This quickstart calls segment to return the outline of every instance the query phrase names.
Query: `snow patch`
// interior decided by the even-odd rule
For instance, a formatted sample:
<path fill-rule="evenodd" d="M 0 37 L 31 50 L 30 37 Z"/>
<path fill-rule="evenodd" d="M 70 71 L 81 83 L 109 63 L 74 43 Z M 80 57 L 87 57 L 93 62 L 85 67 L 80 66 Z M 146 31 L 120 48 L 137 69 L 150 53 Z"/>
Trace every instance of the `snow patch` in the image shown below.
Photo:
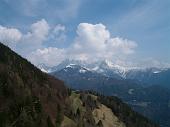
<path fill-rule="evenodd" d="M 75 66 L 75 64 L 70 64 L 65 67 L 67 68 L 75 68 L 72 66 Z"/>
<path fill-rule="evenodd" d="M 81 73 L 86 73 L 84 72 L 88 71 L 82 68 L 78 71 Z"/>
<path fill-rule="evenodd" d="M 162 72 L 160 71 L 155 71 L 152 73 L 156 74 Z"/>
<path fill-rule="evenodd" d="M 114 65 L 111 61 L 105 60 L 105 64 L 106 63 L 108 67 L 113 68 L 114 66 Z"/>
<path fill-rule="evenodd" d="M 96 71 L 100 68 L 97 66 L 91 69 L 92 71 Z"/>
<path fill-rule="evenodd" d="M 43 68 L 39 69 L 43 72 L 48 73 L 48 71 Z"/>
<path fill-rule="evenodd" d="M 64 69 L 65 72 L 67 72 L 67 69 Z"/>

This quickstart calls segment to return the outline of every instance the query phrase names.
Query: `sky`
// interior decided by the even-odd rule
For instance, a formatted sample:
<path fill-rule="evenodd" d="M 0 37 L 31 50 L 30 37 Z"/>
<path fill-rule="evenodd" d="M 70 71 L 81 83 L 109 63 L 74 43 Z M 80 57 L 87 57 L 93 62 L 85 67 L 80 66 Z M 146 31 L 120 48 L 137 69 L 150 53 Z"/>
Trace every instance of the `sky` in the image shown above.
<path fill-rule="evenodd" d="M 44 63 L 48 66 L 54 66 L 66 59 L 72 59 L 92 62 L 93 61 L 104 60 L 106 59 L 118 64 L 125 66 L 164 67 L 170 67 L 170 7 L 170 0 L 0 0 L 0 41 L 11 48 L 22 56 L 26 58 L 36 65 Z"/>

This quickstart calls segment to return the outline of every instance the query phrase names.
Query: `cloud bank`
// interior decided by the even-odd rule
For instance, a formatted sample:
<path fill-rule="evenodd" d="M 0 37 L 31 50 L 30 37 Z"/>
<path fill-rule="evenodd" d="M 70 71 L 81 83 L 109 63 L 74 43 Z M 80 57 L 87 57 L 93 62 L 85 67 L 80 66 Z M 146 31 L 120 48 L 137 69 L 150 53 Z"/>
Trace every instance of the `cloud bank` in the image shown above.
<path fill-rule="evenodd" d="M 30 27 L 30 31 L 26 33 L 28 34 L 23 34 L 21 39 L 20 40 L 20 44 L 18 43 L 15 48 L 20 52 L 18 53 L 25 54 L 26 54 L 35 50 L 42 47 L 44 40 L 45 42 L 47 38 L 49 33 L 50 28 L 47 22 L 45 22 L 47 21 L 43 19 L 39 21 L 38 20 L 35 24 L 34 22 Z"/>
<path fill-rule="evenodd" d="M 4 27 L 0 25 L 0 41 L 6 45 L 10 46 L 8 47 L 13 47 L 21 38 L 22 37 L 22 33 L 17 29 L 13 28 L 10 28 Z"/>
<path fill-rule="evenodd" d="M 152 66 L 158 67 L 159 66 L 164 66 L 169 67 L 170 65 L 166 63 L 161 63 L 152 58 L 152 59 L 141 60 L 140 63 L 135 63 L 132 61 L 128 62 L 123 58 L 128 58 L 128 55 L 135 54 L 135 50 L 138 44 L 134 41 L 126 39 L 120 37 L 116 37 L 112 36 L 110 32 L 106 27 L 106 26 L 100 23 L 99 24 L 81 23 L 77 26 L 76 35 L 73 41 L 69 46 L 62 48 L 61 49 L 58 45 L 65 42 L 67 37 L 66 32 L 66 27 L 58 23 L 56 26 L 50 26 L 46 20 L 42 19 L 30 25 L 28 32 L 24 33 L 18 29 L 0 26 L 0 41 L 14 50 L 29 60 L 36 65 L 44 63 L 48 66 L 54 66 L 66 59 L 83 60 L 90 62 L 107 59 L 119 64 L 126 66 L 139 66 L 143 67 L 145 66 L 149 67 L 149 64 L 152 63 Z M 53 43 L 53 46 L 48 46 L 49 43 Z"/>
<path fill-rule="evenodd" d="M 46 21 L 47 20 L 42 19 L 42 20 L 36 22 L 31 25 L 29 31 L 25 34 L 23 33 L 19 30 L 15 28 L 11 28 L 0 26 L 0 41 L 6 45 L 10 47 L 14 50 L 15 50 L 23 55 L 35 50 L 41 47 L 43 42 L 47 39 L 47 36 L 49 32 L 50 27 Z"/>
<path fill-rule="evenodd" d="M 44 63 L 47 65 L 52 66 L 56 65 L 65 59 L 85 60 L 92 61 L 97 60 L 108 59 L 112 60 L 115 56 L 125 56 L 131 54 L 133 54 L 136 47 L 137 47 L 137 43 L 136 42 L 118 37 L 111 37 L 110 33 L 103 24 L 95 24 L 95 25 L 87 23 L 80 23 L 77 28 L 76 34 L 77 32 L 77 34 L 74 40 L 70 46 L 62 49 L 55 47 L 50 47 L 38 49 L 27 56 L 27 58 L 37 65 L 37 64 Z M 65 27 L 57 27 L 58 30 L 65 30 Z M 57 31 L 55 33 L 58 35 Z"/>
<path fill-rule="evenodd" d="M 28 32 L 24 33 L 19 30 L 15 28 L 9 28 L 0 26 L 0 41 L 7 45 L 28 59 L 34 64 L 37 65 L 43 63 L 49 66 L 53 66 L 58 64 L 65 59 L 85 60 L 92 61 L 106 59 L 112 60 L 116 56 L 126 56 L 134 53 L 135 49 L 137 46 L 136 42 L 118 37 L 112 37 L 109 31 L 106 26 L 100 23 L 99 24 L 81 23 L 77 26 L 76 35 L 73 42 L 67 47 L 63 48 L 59 48 L 55 42 L 64 42 L 66 38 L 66 34 L 65 33 L 66 29 L 64 25 L 59 24 L 53 27 L 51 27 L 45 19 L 43 19 L 31 24 Z M 49 43 L 54 43 L 56 46 L 50 47 L 45 45 Z"/>
<path fill-rule="evenodd" d="M 61 49 L 53 47 L 47 47 L 49 48 L 38 49 L 27 56 L 27 57 L 30 61 L 36 65 L 44 63 L 42 64 L 44 64 L 48 66 L 53 66 L 57 65 L 63 61 L 64 59 L 65 61 L 65 59 L 67 55 L 66 56 L 66 51 L 65 49 Z"/>
<path fill-rule="evenodd" d="M 111 35 L 110 33 L 103 24 L 95 24 L 95 25 L 87 23 L 80 23 L 77 28 L 77 37 L 76 37 L 74 42 L 70 48 L 69 51 L 69 53 L 74 54 L 73 56 L 87 60 L 92 59 L 111 59 L 116 55 L 126 55 L 134 53 L 134 49 L 137 47 L 137 43 L 136 42 L 125 39 L 118 37 L 111 37 Z"/>

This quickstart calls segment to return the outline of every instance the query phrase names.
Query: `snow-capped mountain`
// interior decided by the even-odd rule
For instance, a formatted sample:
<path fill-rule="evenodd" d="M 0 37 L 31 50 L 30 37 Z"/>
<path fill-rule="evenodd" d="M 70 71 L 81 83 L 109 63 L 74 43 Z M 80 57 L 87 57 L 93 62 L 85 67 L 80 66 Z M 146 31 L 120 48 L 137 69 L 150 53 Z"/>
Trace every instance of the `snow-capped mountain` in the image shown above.
<path fill-rule="evenodd" d="M 71 71 L 72 73 L 76 72 L 81 73 L 86 73 L 90 71 L 86 68 L 84 67 L 79 66 L 81 65 L 71 64 L 69 64 L 65 66 L 62 70 L 66 72 Z"/>
<path fill-rule="evenodd" d="M 92 71 L 94 71 L 102 74 L 106 76 L 117 78 L 122 79 L 120 78 L 125 78 L 126 71 L 128 71 L 128 69 L 122 66 L 114 64 L 110 61 L 106 60 L 105 60 L 103 61 L 102 61 L 90 64 L 89 66 L 88 64 L 88 68 Z"/>
<path fill-rule="evenodd" d="M 156 67 L 151 68 L 147 68 L 131 67 L 126 67 L 115 64 L 107 60 L 100 61 L 91 63 L 89 63 L 86 61 L 67 60 L 69 59 L 63 61 L 58 65 L 53 67 L 49 67 L 43 64 L 40 64 L 38 67 L 43 71 L 47 73 L 50 73 L 57 72 L 64 69 L 65 71 L 69 72 L 70 68 L 76 72 L 84 73 L 88 72 L 97 73 L 105 76 L 108 77 L 119 79 L 128 79 L 133 80 L 142 84 L 152 85 L 155 84 L 168 86 L 168 85 L 170 82 L 170 78 L 167 77 L 170 77 L 170 69 L 160 68 L 154 68 Z M 73 71 L 72 72 L 73 74 Z"/>
<path fill-rule="evenodd" d="M 170 75 L 170 69 L 166 68 L 146 68 L 144 69 L 137 69 L 129 70 L 126 75 L 126 79 L 129 79 L 138 81 L 143 84 L 152 85 L 156 85 L 154 84 L 158 85 L 165 86 L 170 88 L 170 77 L 169 79 Z"/>
<path fill-rule="evenodd" d="M 110 61 L 106 60 L 90 63 L 86 62 L 87 61 L 83 61 L 69 60 L 68 59 L 63 61 L 58 65 L 53 67 L 49 67 L 43 64 L 38 65 L 38 69 L 39 68 L 43 71 L 49 73 L 61 70 L 62 69 L 69 65 L 73 64 L 78 65 L 87 69 L 90 71 L 95 72 L 102 74 L 106 76 L 109 76 L 117 78 L 124 78 L 126 77 L 126 73 L 129 69 L 129 68 L 114 64 Z"/>
<path fill-rule="evenodd" d="M 38 64 L 37 67 L 43 72 L 47 73 L 51 73 L 52 71 L 52 67 L 50 67 L 42 63 L 40 64 Z"/>
<path fill-rule="evenodd" d="M 75 65 L 76 65 L 84 67 L 87 67 L 85 66 L 86 62 L 85 61 L 73 60 L 72 60 L 67 59 L 63 61 L 59 64 L 55 66 L 51 67 L 48 66 L 44 64 L 39 64 L 37 67 L 42 71 L 47 73 L 51 73 L 57 71 L 59 71 L 69 65 L 72 65 L 70 66 Z"/>
<path fill-rule="evenodd" d="M 114 63 L 108 60 L 99 61 L 91 63 L 86 62 L 88 61 L 84 61 L 72 60 L 66 59 L 59 64 L 55 66 L 51 67 L 47 66 L 44 64 L 39 64 L 38 66 L 39 70 L 40 68 L 43 72 L 50 73 L 61 70 L 62 69 L 69 65 L 78 65 L 85 68 L 90 71 L 96 72 L 102 74 L 106 76 L 118 78 L 122 78 L 124 79 L 128 78 L 133 79 L 137 73 L 148 73 L 153 74 L 162 73 L 160 72 L 164 71 L 168 69 L 154 68 L 149 68 L 131 67 L 125 67 Z"/>

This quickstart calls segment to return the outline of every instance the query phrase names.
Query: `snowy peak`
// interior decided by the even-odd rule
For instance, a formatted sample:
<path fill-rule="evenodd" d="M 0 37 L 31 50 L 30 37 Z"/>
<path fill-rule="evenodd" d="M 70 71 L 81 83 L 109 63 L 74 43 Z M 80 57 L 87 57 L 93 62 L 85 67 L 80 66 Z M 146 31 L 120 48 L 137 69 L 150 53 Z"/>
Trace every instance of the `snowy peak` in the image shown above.
<path fill-rule="evenodd" d="M 95 71 L 99 73 L 104 73 L 102 74 L 109 76 L 114 77 L 118 78 L 116 77 L 123 78 L 124 78 L 127 70 L 125 67 L 118 65 L 117 65 L 110 61 L 106 60 L 102 61 L 97 64 L 92 68 L 90 69 L 93 71 Z"/>
<path fill-rule="evenodd" d="M 114 63 L 108 60 L 99 61 L 91 63 L 89 63 L 86 61 L 82 61 L 70 60 L 68 59 L 63 61 L 58 65 L 53 67 L 49 67 L 43 64 L 38 65 L 38 69 L 39 67 L 43 72 L 50 73 L 59 71 L 64 69 L 65 72 L 69 72 L 69 71 L 73 73 L 85 73 L 89 72 L 102 74 L 103 75 L 109 77 L 120 79 L 135 79 L 140 80 L 138 81 L 144 80 L 144 76 L 146 78 L 149 76 L 161 74 L 163 72 L 167 70 L 168 69 L 154 68 L 156 67 L 151 68 L 147 68 L 131 67 L 125 67 Z M 141 79 L 138 79 L 139 78 Z"/>
<path fill-rule="evenodd" d="M 74 64 L 70 64 L 65 67 L 66 68 L 75 68 L 79 65 Z"/>
<path fill-rule="evenodd" d="M 44 66 L 46 65 L 42 64 L 38 65 L 38 69 L 39 67 L 43 72 L 50 73 L 62 70 L 63 68 L 66 72 L 68 68 L 69 69 L 74 69 L 78 70 L 78 68 L 80 73 L 85 73 L 87 71 L 96 72 L 102 74 L 106 76 L 118 78 L 121 79 L 119 78 L 124 78 L 126 73 L 126 68 L 119 65 L 113 64 L 111 61 L 107 60 L 100 61 L 91 63 L 89 63 L 86 61 L 80 61 L 65 59 L 67 60 L 62 61 L 59 65 L 52 67 Z"/>
<path fill-rule="evenodd" d="M 114 64 L 110 61 L 109 60 L 105 60 L 100 63 L 106 67 L 110 68 L 114 68 Z"/>
<path fill-rule="evenodd" d="M 89 72 L 89 69 L 86 68 L 76 64 L 71 63 L 67 65 L 62 69 L 60 70 L 62 71 L 74 73 L 84 73 Z"/>
<path fill-rule="evenodd" d="M 37 67 L 43 72 L 47 73 L 51 73 L 52 69 L 51 71 L 51 67 L 49 67 L 44 64 L 39 64 Z"/>
<path fill-rule="evenodd" d="M 78 71 L 81 73 L 86 73 L 88 70 L 84 68 L 82 68 Z"/>
<path fill-rule="evenodd" d="M 78 67 L 78 65 L 81 66 L 83 62 L 82 61 L 72 60 L 67 59 L 63 61 L 59 64 L 55 66 L 51 67 L 47 66 L 44 64 L 39 64 L 37 67 L 42 71 L 48 73 L 50 73 L 61 70 L 62 69 L 68 67 L 73 67 L 77 65 Z"/>

